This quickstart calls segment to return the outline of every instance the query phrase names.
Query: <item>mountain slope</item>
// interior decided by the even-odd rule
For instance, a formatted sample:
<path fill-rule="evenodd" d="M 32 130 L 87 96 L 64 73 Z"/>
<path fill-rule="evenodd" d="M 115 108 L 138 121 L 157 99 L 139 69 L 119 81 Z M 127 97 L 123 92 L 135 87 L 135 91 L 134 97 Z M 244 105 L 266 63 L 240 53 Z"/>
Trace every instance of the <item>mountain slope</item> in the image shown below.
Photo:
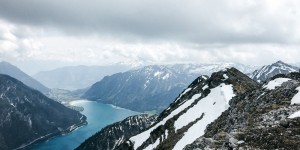
<path fill-rule="evenodd" d="M 113 104 L 122 107 L 138 111 L 153 110 L 161 110 L 165 108 L 180 92 L 191 81 L 189 77 L 185 74 L 181 74 L 176 71 L 165 66 L 148 66 L 141 69 L 120 73 L 105 77 L 100 81 L 94 84 L 83 96 L 83 98 L 100 101 L 101 102 Z"/>
<path fill-rule="evenodd" d="M 141 132 L 147 128 L 153 123 L 156 121 L 156 116 L 152 116 L 144 114 L 141 115 L 133 116 L 127 118 L 122 121 L 115 123 L 104 128 L 99 132 L 94 135 L 88 139 L 77 148 L 75 149 L 78 150 L 94 150 L 99 149 L 97 150 L 110 149 L 114 149 L 117 147 L 128 138 Z"/>
<path fill-rule="evenodd" d="M 0 61 L 0 74 L 6 74 L 21 81 L 22 82 L 32 88 L 40 91 L 45 94 L 49 94 L 48 93 L 50 90 L 46 87 L 28 75 L 19 69 L 15 66 L 14 66 L 7 62 L 2 61 L 1 63 Z"/>
<path fill-rule="evenodd" d="M 298 72 L 299 70 L 299 68 L 294 66 L 292 66 L 281 61 L 277 61 L 277 62 L 270 65 L 263 66 L 261 69 L 257 70 L 256 70 L 249 76 L 254 80 L 255 80 L 259 82 L 263 82 L 274 76 L 278 74 L 287 74 L 291 72 Z"/>
<path fill-rule="evenodd" d="M 182 92 L 170 106 L 161 113 L 154 124 L 144 131 L 117 145 L 120 145 L 114 149 L 130 149 L 128 150 L 137 149 L 164 149 L 162 150 L 181 149 L 189 150 L 196 149 L 300 149 L 300 83 L 300 72 L 295 72 L 286 74 L 279 74 L 271 78 L 263 85 L 259 84 L 234 68 L 230 68 L 212 74 L 212 77 L 205 76 L 201 76 L 194 80 L 190 86 Z M 106 135 L 101 138 L 105 139 Z"/>
<path fill-rule="evenodd" d="M 230 68 L 213 74 L 209 79 L 207 76 L 202 76 L 196 79 L 167 109 L 162 112 L 158 118 L 158 121 L 151 127 L 145 131 L 135 136 L 131 137 L 129 141 L 124 142 L 119 148 L 126 147 L 137 149 L 181 149 L 185 147 L 185 145 L 189 144 L 205 133 L 205 127 L 219 117 L 225 111 L 229 108 L 229 100 L 236 95 L 242 94 L 250 90 L 256 89 L 260 86 L 248 77 L 234 68 Z"/>
<path fill-rule="evenodd" d="M 300 149 L 300 132 L 299 128 L 300 124 L 300 97 L 299 93 L 300 87 L 300 73 L 291 73 L 287 75 L 280 75 L 273 77 L 270 81 L 260 88 L 256 90 L 246 92 L 233 98 L 230 103 L 230 108 L 224 112 L 221 116 L 207 127 L 205 135 L 199 138 L 185 148 L 186 150 L 195 149 L 206 149 L 204 148 L 213 149 L 262 149 Z"/>
<path fill-rule="evenodd" d="M 229 66 L 236 66 L 242 69 L 248 73 L 254 69 L 251 67 L 238 64 L 229 63 L 227 64 L 182 64 L 159 66 L 157 65 L 149 66 L 139 69 L 116 74 L 104 78 L 100 81 L 94 84 L 82 97 L 93 100 L 97 100 L 101 102 L 113 104 L 122 107 L 138 111 L 144 111 L 153 110 L 160 111 L 166 108 L 178 95 L 183 89 L 191 83 L 194 79 L 200 75 L 209 75 L 214 71 L 218 69 L 223 69 Z"/>
<path fill-rule="evenodd" d="M 82 89 L 92 85 L 94 83 L 100 80 L 105 76 L 120 72 L 126 71 L 130 68 L 127 65 L 127 67 L 123 65 L 113 65 L 111 66 L 69 66 L 56 69 L 48 71 L 43 71 L 36 74 L 33 77 L 45 85 L 51 88 L 56 88 L 69 90 L 73 90 Z"/>
<path fill-rule="evenodd" d="M 86 117 L 82 115 L 78 112 L 68 108 L 55 101 L 48 98 L 39 92 L 35 90 L 30 88 L 19 81 L 9 76 L 5 75 L 0 75 L 0 149 L 3 150 L 21 148 L 23 148 L 41 140 L 45 140 L 51 137 L 74 130 L 78 126 L 85 123 Z"/>

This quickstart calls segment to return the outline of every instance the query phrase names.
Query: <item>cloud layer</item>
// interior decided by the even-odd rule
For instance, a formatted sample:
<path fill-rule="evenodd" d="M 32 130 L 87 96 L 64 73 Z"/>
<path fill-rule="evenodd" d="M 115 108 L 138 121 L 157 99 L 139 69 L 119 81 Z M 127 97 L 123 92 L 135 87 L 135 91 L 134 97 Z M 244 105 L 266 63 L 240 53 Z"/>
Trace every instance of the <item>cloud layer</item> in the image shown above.
<path fill-rule="evenodd" d="M 78 0 L 36 0 L 12 1 L 0 1 L 0 60 L 16 61 L 16 63 L 32 61 L 37 62 L 41 61 L 58 62 L 77 65 L 78 64 L 109 64 L 124 61 L 142 61 L 158 63 L 191 62 L 205 63 L 230 61 L 250 64 L 254 62 L 258 64 L 266 64 L 279 59 L 290 62 L 297 62 L 300 55 L 298 51 L 300 43 L 300 2 L 296 0 L 245 0 L 241 1 L 231 0 L 202 0 L 198 1 L 190 0 L 166 0 L 162 1 L 156 0 L 93 0 L 86 2 Z"/>
<path fill-rule="evenodd" d="M 199 1 L 189 0 L 185 1 L 181 0 L 155 0 L 151 1 L 147 0 L 92 0 L 88 2 L 83 2 L 79 0 L 54 0 L 48 1 L 29 0 L 25 1 L 0 1 L 0 16 L 13 22 L 37 26 L 49 26 L 58 28 L 70 34 L 101 34 L 118 36 L 122 38 L 147 39 L 158 40 L 181 40 L 199 43 L 238 43 L 242 42 L 255 43 L 268 42 L 295 43 L 299 43 L 299 22 L 300 15 L 299 11 L 300 3 L 298 0 L 277 1 L 271 0 L 247 0 L 243 1 L 229 0 L 203 0 Z"/>

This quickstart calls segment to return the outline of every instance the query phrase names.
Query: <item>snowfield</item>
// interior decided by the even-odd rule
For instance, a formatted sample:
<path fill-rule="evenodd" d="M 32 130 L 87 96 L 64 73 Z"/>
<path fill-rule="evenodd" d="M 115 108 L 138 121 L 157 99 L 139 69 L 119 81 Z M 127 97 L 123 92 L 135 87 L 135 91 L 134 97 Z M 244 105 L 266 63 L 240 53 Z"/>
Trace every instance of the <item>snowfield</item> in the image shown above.
<path fill-rule="evenodd" d="M 202 99 L 194 106 L 185 113 L 178 118 L 175 123 L 175 129 L 177 130 L 187 125 L 191 122 L 196 120 L 196 119 L 201 117 L 203 114 L 203 118 L 196 123 L 191 127 L 188 130 L 181 139 L 175 146 L 173 149 L 175 150 L 179 150 L 184 148 L 187 144 L 190 144 L 198 138 L 203 135 L 207 125 L 209 124 L 219 117 L 222 113 L 223 112 L 229 108 L 228 104 L 231 99 L 235 96 L 232 85 L 226 85 L 223 83 L 217 87 L 212 89 L 209 95 Z"/>
<path fill-rule="evenodd" d="M 210 93 L 204 98 L 200 100 L 192 107 L 179 117 L 174 123 L 175 131 L 185 126 L 203 116 L 204 117 L 197 122 L 187 131 L 179 142 L 175 145 L 174 149 L 176 150 L 183 149 L 186 145 L 191 143 L 199 137 L 203 135 L 207 125 L 212 122 L 220 116 L 223 112 L 229 108 L 229 102 L 235 95 L 233 91 L 233 86 L 222 83 L 222 84 L 212 89 Z M 177 109 L 173 110 L 170 114 L 161 121 L 151 128 L 144 132 L 135 136 L 129 139 L 134 143 L 134 149 L 136 149 L 142 145 L 150 136 L 151 132 L 158 127 L 165 124 L 168 120 L 172 118 L 190 106 L 199 98 L 200 98 L 201 94 L 195 94 L 191 99 L 183 101 L 181 105 Z M 155 149 L 160 142 L 158 138 L 154 144 L 149 145 L 146 149 Z M 184 94 L 192 89 L 188 88 L 180 95 L 184 95 Z"/>
<path fill-rule="evenodd" d="M 277 87 L 282 85 L 282 83 L 286 82 L 292 79 L 286 78 L 277 78 L 273 80 L 268 82 L 269 83 L 263 86 L 263 87 L 270 90 L 273 90 Z"/>
<path fill-rule="evenodd" d="M 168 120 L 176 115 L 192 104 L 196 99 L 200 98 L 201 94 L 195 94 L 192 98 L 186 101 L 180 106 L 169 114 L 168 116 L 151 128 L 135 136 L 130 138 L 130 142 L 131 140 L 134 144 L 134 149 L 136 149 L 142 145 L 144 141 L 145 142 L 150 136 L 150 133 L 155 129 L 161 125 L 164 125 L 166 122 Z"/>
<path fill-rule="evenodd" d="M 300 92 L 300 87 L 296 88 L 297 91 L 298 89 L 298 93 L 292 98 L 291 102 L 292 106 L 294 104 L 300 104 L 300 95 L 299 90 Z"/>

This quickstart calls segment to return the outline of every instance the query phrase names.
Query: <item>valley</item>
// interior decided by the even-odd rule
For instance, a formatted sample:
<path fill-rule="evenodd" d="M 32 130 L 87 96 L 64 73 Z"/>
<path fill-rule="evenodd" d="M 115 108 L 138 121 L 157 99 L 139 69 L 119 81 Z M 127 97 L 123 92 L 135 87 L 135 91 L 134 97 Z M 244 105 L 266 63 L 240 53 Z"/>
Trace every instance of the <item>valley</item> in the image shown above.
<path fill-rule="evenodd" d="M 152 149 L 156 148 L 161 149 L 187 149 L 199 147 L 198 142 L 202 143 L 200 147 L 216 147 L 220 146 L 207 143 L 205 135 L 218 134 L 219 125 L 218 120 L 224 121 L 224 113 L 236 108 L 231 104 L 232 100 L 256 90 L 266 87 L 268 82 L 272 83 L 272 90 L 283 83 L 273 83 L 273 78 L 284 77 L 289 77 L 282 82 L 293 80 L 293 84 L 298 85 L 298 74 L 293 74 L 299 69 L 281 61 L 278 61 L 272 64 L 261 67 L 252 67 L 239 64 L 186 64 L 164 65 L 153 65 L 118 73 L 105 77 L 87 88 L 84 88 L 72 91 L 58 88 L 50 89 L 46 94 L 53 102 L 55 101 L 73 111 L 79 112 L 86 119 L 81 124 L 75 127 L 71 126 L 69 132 L 61 132 L 34 142 L 28 145 L 23 146 L 30 149 L 39 150 L 50 150 L 54 149 L 63 150 L 77 149 L 78 150 L 101 149 Z M 15 107 L 17 113 L 20 109 L 23 102 L 19 100 L 24 93 L 16 87 L 24 87 L 26 90 L 26 85 L 13 80 L 17 86 L 6 83 L 6 77 L 3 77 L 1 98 L 8 101 L 12 107 Z M 247 141 L 246 139 L 240 139 L 231 135 L 231 129 L 227 135 L 234 139 L 239 143 Z M 225 144 L 229 144 L 229 148 L 244 146 L 236 143 L 227 143 L 225 139 Z M 21 93 L 12 96 L 11 86 Z M 23 116 L 30 119 L 24 123 L 30 124 L 31 117 L 36 115 L 35 114 Z M 215 139 L 211 142 L 224 142 L 223 140 Z M 288 112 L 289 115 L 296 107 L 292 107 Z M 27 106 L 31 109 L 31 105 L 36 105 L 34 101 L 30 102 L 33 103 Z M 233 67 L 238 67 L 242 72 Z M 10 86 L 5 90 L 6 85 Z M 14 101 L 11 97 L 17 100 L 19 101 Z M 25 110 L 24 114 L 28 114 Z"/>
<path fill-rule="evenodd" d="M 299 0 L 171 0 L 93 0 L 89 1 L 71 0 L 0 0 L 0 150 L 300 150 L 300 4 Z"/>
<path fill-rule="evenodd" d="M 36 145 L 31 149 L 36 150 L 71 150 L 77 147 L 89 137 L 93 135 L 97 132 L 103 128 L 108 125 L 122 120 L 129 116 L 140 114 L 140 113 L 112 106 L 113 105 L 102 104 L 97 102 L 85 100 L 76 100 L 70 102 L 70 105 L 84 108 L 84 110 L 80 112 L 87 117 L 88 124 L 82 126 L 74 131 L 70 133 L 52 138 L 45 142 Z"/>

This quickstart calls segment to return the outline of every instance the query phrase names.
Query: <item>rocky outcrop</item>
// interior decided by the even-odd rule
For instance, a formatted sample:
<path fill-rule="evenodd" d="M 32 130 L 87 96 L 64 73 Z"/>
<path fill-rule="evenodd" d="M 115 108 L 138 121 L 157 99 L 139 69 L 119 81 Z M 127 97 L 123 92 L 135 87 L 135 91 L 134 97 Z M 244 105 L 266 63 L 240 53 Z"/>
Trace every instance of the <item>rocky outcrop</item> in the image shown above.
<path fill-rule="evenodd" d="M 290 73 L 292 74 L 285 75 L 281 74 L 273 77 L 269 83 L 262 87 L 236 96 L 230 102 L 230 108 L 223 113 L 219 118 L 209 125 L 207 127 L 204 135 L 199 138 L 191 144 L 185 147 L 186 150 L 199 148 L 202 149 L 206 148 L 213 149 L 300 149 L 300 137 L 299 139 L 300 132 L 299 128 L 300 122 L 300 117 L 292 117 L 292 114 L 300 110 L 300 106 L 298 102 L 294 103 L 293 101 L 297 100 L 298 87 L 300 87 L 300 73 Z M 274 88 L 269 89 L 267 85 L 276 80 L 279 81 L 280 78 L 288 78 L 289 80 L 278 85 Z"/>

